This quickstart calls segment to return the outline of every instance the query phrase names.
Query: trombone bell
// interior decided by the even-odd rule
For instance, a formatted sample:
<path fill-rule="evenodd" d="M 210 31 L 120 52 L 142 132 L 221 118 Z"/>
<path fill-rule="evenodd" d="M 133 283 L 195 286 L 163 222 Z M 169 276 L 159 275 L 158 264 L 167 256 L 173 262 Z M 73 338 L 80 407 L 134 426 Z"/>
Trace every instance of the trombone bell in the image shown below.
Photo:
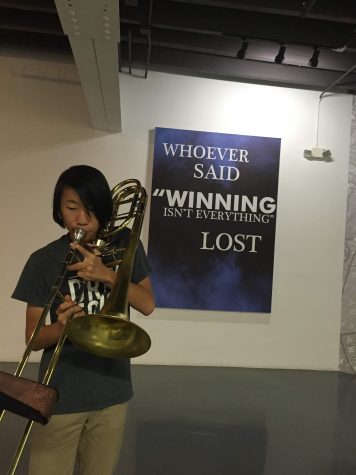
<path fill-rule="evenodd" d="M 151 345 L 151 340 L 148 334 L 142 328 L 130 321 L 123 315 L 117 314 L 113 315 L 105 314 L 91 314 L 82 316 L 74 317 L 67 322 L 65 331 L 70 341 L 80 348 L 92 354 L 103 357 L 112 358 L 119 358 L 123 357 L 130 358 L 139 356 L 147 352 Z"/>

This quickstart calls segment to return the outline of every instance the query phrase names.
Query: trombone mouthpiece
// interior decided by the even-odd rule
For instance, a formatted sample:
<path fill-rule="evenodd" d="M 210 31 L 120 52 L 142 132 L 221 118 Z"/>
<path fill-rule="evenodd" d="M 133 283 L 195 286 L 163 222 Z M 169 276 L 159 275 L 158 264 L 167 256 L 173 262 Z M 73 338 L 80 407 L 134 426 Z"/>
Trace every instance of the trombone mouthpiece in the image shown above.
<path fill-rule="evenodd" d="M 85 232 L 84 230 L 79 228 L 74 231 L 74 237 L 73 241 L 76 243 L 79 243 L 82 239 L 86 233 Z"/>

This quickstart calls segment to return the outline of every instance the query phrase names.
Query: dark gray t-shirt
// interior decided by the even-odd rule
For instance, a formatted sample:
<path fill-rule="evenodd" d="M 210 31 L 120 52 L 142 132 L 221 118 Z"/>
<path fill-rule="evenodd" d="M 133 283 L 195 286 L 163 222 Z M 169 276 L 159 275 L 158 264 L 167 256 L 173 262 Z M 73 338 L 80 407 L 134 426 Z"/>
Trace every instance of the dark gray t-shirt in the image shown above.
<path fill-rule="evenodd" d="M 62 350 L 59 360 L 49 385 L 58 388 L 59 398 L 55 413 L 59 414 L 99 410 L 119 403 L 123 403 L 129 400 L 133 395 L 130 371 L 130 360 L 125 358 L 113 359 L 99 357 L 81 350 L 70 343 L 67 339 Z M 38 307 L 44 307 L 52 287 L 63 264 L 64 259 L 69 250 L 70 241 L 68 235 L 64 235 L 59 239 L 38 250 L 31 255 L 23 270 L 12 297 Z M 96 313 L 103 306 L 105 294 L 107 290 L 102 283 L 94 282 L 89 282 L 80 303 L 87 313 Z M 139 282 L 150 274 L 150 267 L 141 242 L 139 242 L 135 257 L 131 281 L 135 283 Z M 73 300 L 77 300 L 80 282 L 74 273 L 68 273 L 60 290 L 63 295 L 69 294 Z M 54 346 L 44 350 L 41 361 L 39 380 L 41 381 L 54 351 Z M 116 248 L 125 247 L 129 231 L 125 229 L 118 234 L 113 243 Z M 50 315 L 52 323 L 58 320 L 55 311 L 62 300 L 56 299 L 51 309 Z"/>

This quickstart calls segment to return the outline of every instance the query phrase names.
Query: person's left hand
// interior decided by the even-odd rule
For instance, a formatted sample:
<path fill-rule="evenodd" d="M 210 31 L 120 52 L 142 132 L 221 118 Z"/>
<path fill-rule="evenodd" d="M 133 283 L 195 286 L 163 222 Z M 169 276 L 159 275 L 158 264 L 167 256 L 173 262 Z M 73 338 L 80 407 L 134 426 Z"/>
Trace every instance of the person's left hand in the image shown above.
<path fill-rule="evenodd" d="M 83 260 L 68 266 L 68 270 L 76 272 L 78 277 L 86 280 L 97 281 L 110 285 L 112 281 L 113 275 L 113 271 L 104 265 L 101 259 L 100 254 L 93 245 L 87 245 L 93 247 L 93 251 L 87 249 L 81 245 L 77 243 L 72 243 L 70 247 L 77 249 L 83 257 Z"/>

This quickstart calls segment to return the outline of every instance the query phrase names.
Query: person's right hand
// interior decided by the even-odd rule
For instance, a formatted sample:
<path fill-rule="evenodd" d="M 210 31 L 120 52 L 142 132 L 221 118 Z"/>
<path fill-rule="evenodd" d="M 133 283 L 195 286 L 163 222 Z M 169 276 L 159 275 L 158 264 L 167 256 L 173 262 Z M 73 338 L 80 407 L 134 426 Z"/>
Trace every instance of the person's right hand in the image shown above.
<path fill-rule="evenodd" d="M 64 302 L 59 305 L 56 311 L 58 321 L 63 325 L 65 325 L 68 319 L 73 318 L 71 317 L 81 316 L 85 314 L 83 309 L 80 305 L 79 306 L 75 300 L 74 302 L 68 294 L 64 298 Z"/>

